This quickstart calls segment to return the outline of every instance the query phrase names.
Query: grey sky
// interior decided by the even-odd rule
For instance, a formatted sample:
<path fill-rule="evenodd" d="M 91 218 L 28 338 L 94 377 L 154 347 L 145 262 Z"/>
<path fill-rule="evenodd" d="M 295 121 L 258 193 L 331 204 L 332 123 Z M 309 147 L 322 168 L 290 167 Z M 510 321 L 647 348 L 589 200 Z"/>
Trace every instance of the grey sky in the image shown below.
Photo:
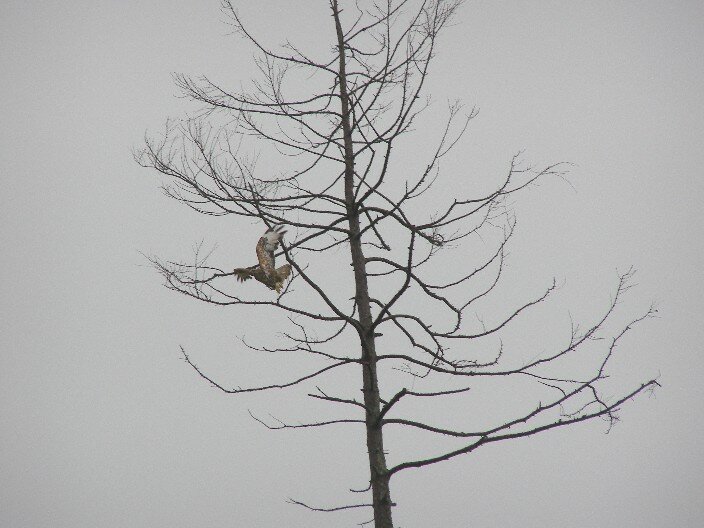
<path fill-rule="evenodd" d="M 170 72 L 205 73 L 229 83 L 252 77 L 251 49 L 228 33 L 216 1 L 4 2 L 0 10 L 0 118 L 2 300 L 0 304 L 0 526 L 18 527 L 354 526 L 361 516 L 311 514 L 283 502 L 287 495 L 327 505 L 348 501 L 347 488 L 364 486 L 366 467 L 362 432 L 347 428 L 314 432 L 269 432 L 248 418 L 247 408 L 302 420 L 318 409 L 296 409 L 306 399 L 274 395 L 227 397 L 201 382 L 179 358 L 178 344 L 184 345 L 225 382 L 285 374 L 288 366 L 276 358 L 263 360 L 241 350 L 236 339 L 244 332 L 276 332 L 260 314 L 203 306 L 167 291 L 137 251 L 183 257 L 198 240 L 218 245 L 218 259 L 246 265 L 260 228 L 228 219 L 202 218 L 161 195 L 158 178 L 137 166 L 130 155 L 147 129 L 158 131 L 167 116 L 182 116 L 189 107 L 174 95 Z M 429 89 L 439 103 L 456 97 L 481 109 L 453 162 L 481 173 L 500 173 L 519 148 L 536 165 L 565 160 L 575 162 L 569 185 L 555 180 L 529 192 L 515 205 L 520 221 L 509 264 L 517 295 L 542 287 L 554 275 L 567 281 L 555 305 L 587 319 L 607 302 L 618 270 L 636 265 L 638 286 L 623 305 L 624 313 L 636 313 L 656 299 L 662 316 L 637 329 L 625 345 L 613 382 L 622 387 L 661 372 L 662 389 L 623 408 L 621 422 L 607 436 L 600 421 L 490 447 L 466 458 L 404 475 L 391 484 L 400 527 L 696 527 L 704 525 L 703 378 L 704 294 L 701 208 L 704 129 L 704 4 L 696 1 L 467 2 L 443 38 Z M 268 1 L 241 8 L 246 21 L 271 45 L 288 38 L 307 47 L 329 47 L 332 30 L 325 2 Z M 389 450 L 417 447 L 433 439 L 422 435 L 392 443 Z M 411 144 L 434 137 L 433 131 L 419 129 Z M 267 360 L 279 363 L 267 375 Z"/>

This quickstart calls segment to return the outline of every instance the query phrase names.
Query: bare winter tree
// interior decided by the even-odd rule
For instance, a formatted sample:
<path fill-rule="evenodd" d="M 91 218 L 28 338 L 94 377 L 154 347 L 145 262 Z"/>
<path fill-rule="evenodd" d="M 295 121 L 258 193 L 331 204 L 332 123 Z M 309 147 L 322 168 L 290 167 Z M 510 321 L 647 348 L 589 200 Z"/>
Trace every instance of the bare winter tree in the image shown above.
<path fill-rule="evenodd" d="M 178 87 L 202 108 L 196 117 L 168 124 L 164 137 L 147 140 L 137 160 L 167 177 L 166 194 L 203 214 L 235 216 L 258 224 L 257 231 L 284 224 L 289 232 L 278 254 L 293 270 L 280 292 L 236 282 L 232 263 L 215 264 L 205 259 L 189 264 L 151 259 L 170 288 L 204 302 L 225 306 L 267 308 L 288 314 L 290 323 L 275 346 L 246 344 L 255 351 L 300 353 L 321 363 L 306 374 L 274 384 L 234 388 L 199 367 L 185 350 L 185 360 L 201 377 L 227 394 L 309 385 L 310 397 L 349 409 L 354 414 L 308 423 L 258 421 L 273 429 L 359 424 L 366 430 L 369 470 L 369 502 L 326 508 L 291 501 L 313 509 L 372 508 L 375 528 L 392 528 L 391 478 L 405 471 L 445 461 L 487 445 L 598 418 L 613 422 L 620 407 L 639 393 L 659 385 L 654 378 L 607 397 L 603 390 L 606 370 L 624 335 L 636 324 L 654 315 L 654 308 L 614 328 L 611 317 L 629 286 L 633 271 L 622 274 L 602 315 L 582 328 L 573 323 L 563 347 L 527 355 L 505 349 L 500 336 L 528 312 L 545 302 L 556 288 L 554 280 L 546 289 L 509 307 L 501 305 L 489 324 L 472 318 L 475 309 L 494 294 L 504 271 L 506 249 L 517 225 L 508 201 L 540 179 L 564 174 L 562 163 L 533 170 L 516 156 L 491 190 L 456 188 L 443 206 L 431 192 L 440 175 L 440 162 L 455 147 L 475 113 L 453 103 L 422 167 L 393 156 L 399 143 L 418 126 L 419 115 L 430 105 L 423 88 L 442 32 L 454 16 L 462 0 L 401 0 L 342 2 L 330 0 L 332 46 L 315 57 L 291 43 L 272 49 L 250 32 L 230 0 L 222 4 L 234 31 L 252 44 L 260 76 L 248 89 L 230 90 L 205 77 L 175 76 Z M 504 381 L 522 379 L 521 408 L 511 417 L 497 416 L 495 423 L 467 430 L 401 414 L 402 403 L 467 398 L 470 385 L 487 379 Z M 390 427 L 417 429 L 461 442 L 457 448 L 388 465 L 383 433 Z M 323 387 L 334 371 L 356 369 L 362 394 L 337 394 Z M 261 157 L 284 156 L 289 172 L 262 175 Z M 325 267 L 345 255 L 348 266 L 332 274 Z M 267 285 L 267 274 L 252 261 L 251 274 Z M 250 155 L 254 138 L 261 158 Z M 356 347 L 341 346 L 353 335 Z"/>

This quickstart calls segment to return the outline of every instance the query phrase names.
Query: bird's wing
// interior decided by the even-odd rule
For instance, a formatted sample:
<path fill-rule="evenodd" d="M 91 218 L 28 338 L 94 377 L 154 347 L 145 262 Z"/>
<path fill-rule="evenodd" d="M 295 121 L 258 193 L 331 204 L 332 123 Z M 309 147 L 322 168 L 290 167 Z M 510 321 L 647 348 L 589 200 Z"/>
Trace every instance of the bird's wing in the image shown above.
<path fill-rule="evenodd" d="M 233 272 L 238 281 L 243 282 L 253 277 L 252 268 L 237 268 L 233 270 Z"/>

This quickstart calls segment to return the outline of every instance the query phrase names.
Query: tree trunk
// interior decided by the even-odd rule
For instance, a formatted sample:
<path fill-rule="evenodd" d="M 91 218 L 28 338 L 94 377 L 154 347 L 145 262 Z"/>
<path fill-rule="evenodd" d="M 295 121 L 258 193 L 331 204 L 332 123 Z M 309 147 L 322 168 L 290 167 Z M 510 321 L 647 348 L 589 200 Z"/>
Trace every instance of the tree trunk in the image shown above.
<path fill-rule="evenodd" d="M 391 509 L 392 504 L 389 489 L 389 480 L 383 446 L 382 430 L 379 423 L 380 407 L 379 389 L 377 375 L 377 361 L 366 270 L 366 263 L 361 242 L 359 215 L 354 195 L 354 156 L 350 118 L 350 111 L 346 81 L 345 42 L 340 20 L 337 0 L 333 0 L 332 5 L 337 35 L 339 54 L 339 87 L 341 100 L 345 166 L 344 183 L 345 199 L 347 208 L 352 265 L 355 279 L 355 295 L 359 316 L 359 326 L 358 330 L 360 338 L 363 376 L 363 389 L 366 419 L 367 444 L 370 468 L 370 481 L 373 498 L 374 522 L 375 528 L 393 528 Z"/>

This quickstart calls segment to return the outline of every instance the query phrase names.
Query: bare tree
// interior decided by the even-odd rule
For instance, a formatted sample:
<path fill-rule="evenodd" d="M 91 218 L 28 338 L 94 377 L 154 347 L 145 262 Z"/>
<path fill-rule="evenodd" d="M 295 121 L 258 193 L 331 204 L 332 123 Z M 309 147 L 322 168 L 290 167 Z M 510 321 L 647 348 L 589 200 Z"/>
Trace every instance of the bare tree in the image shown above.
<path fill-rule="evenodd" d="M 309 384 L 309 397 L 345 407 L 355 414 L 303 424 L 257 419 L 271 429 L 309 428 L 351 423 L 365 426 L 369 468 L 369 502 L 322 508 L 291 500 L 310 509 L 329 511 L 360 507 L 372 507 L 375 528 L 392 528 L 391 478 L 406 470 L 445 461 L 487 445 L 601 417 L 612 423 L 620 407 L 634 396 L 659 384 L 653 378 L 607 399 L 602 389 L 607 367 L 625 333 L 655 312 L 654 307 L 613 330 L 606 327 L 628 287 L 633 270 L 622 273 L 603 315 L 583 328 L 573 323 L 564 346 L 526 358 L 503 347 L 501 334 L 525 313 L 546 301 L 556 288 L 555 281 L 534 296 L 504 308 L 490 325 L 466 316 L 494 293 L 504 270 L 506 250 L 517 223 L 508 200 L 540 179 L 564 175 L 564 163 L 534 169 L 515 157 L 492 189 L 464 196 L 457 192 L 431 213 L 425 200 L 440 174 L 440 161 L 456 146 L 476 112 L 450 103 L 447 118 L 423 166 L 410 167 L 393 156 L 395 146 L 410 132 L 429 103 L 423 91 L 441 31 L 451 22 L 462 0 L 393 0 L 364 2 L 328 2 L 335 36 L 332 48 L 315 57 L 289 42 L 272 49 L 250 32 L 229 0 L 222 5 L 235 32 L 253 45 L 260 76 L 248 89 L 230 90 L 205 77 L 176 76 L 176 85 L 202 108 L 196 117 L 168 124 L 163 138 L 147 139 L 138 161 L 168 177 L 165 193 L 203 214 L 239 216 L 267 227 L 285 223 L 291 235 L 279 253 L 293 269 L 292 278 L 278 295 L 264 288 L 248 289 L 235 281 L 231 264 L 217 266 L 202 258 L 191 264 L 151 259 L 165 279 L 167 287 L 204 302 L 225 306 L 270 308 L 288 314 L 290 325 L 275 347 L 245 344 L 256 351 L 301 353 L 322 362 L 306 374 L 274 384 L 234 388 L 199 368 L 184 349 L 185 360 L 200 376 L 225 393 L 234 394 Z M 520 399 L 532 406 L 470 431 L 400 414 L 401 402 L 467 397 L 470 385 L 484 379 L 512 380 L 518 378 L 530 381 L 535 392 L 523 391 Z M 459 439 L 461 446 L 440 454 L 388 464 L 383 435 L 386 428 L 399 426 Z M 335 394 L 322 386 L 331 372 L 352 367 L 360 371 L 362 396 Z M 248 147 L 257 138 L 260 152 L 285 157 L 289 171 L 266 177 Z M 348 247 L 351 272 L 327 273 L 317 263 L 340 248 Z M 447 253 L 464 255 L 484 255 L 477 265 L 455 274 Z M 569 359 L 583 349 L 590 360 L 571 371 Z M 393 380 L 382 390 L 379 379 L 381 368 Z M 354 336 L 356 351 L 339 344 L 349 336 Z M 474 241 L 479 237 L 492 248 L 484 254 Z M 425 384 L 434 390 L 415 390 L 415 384 Z"/>

